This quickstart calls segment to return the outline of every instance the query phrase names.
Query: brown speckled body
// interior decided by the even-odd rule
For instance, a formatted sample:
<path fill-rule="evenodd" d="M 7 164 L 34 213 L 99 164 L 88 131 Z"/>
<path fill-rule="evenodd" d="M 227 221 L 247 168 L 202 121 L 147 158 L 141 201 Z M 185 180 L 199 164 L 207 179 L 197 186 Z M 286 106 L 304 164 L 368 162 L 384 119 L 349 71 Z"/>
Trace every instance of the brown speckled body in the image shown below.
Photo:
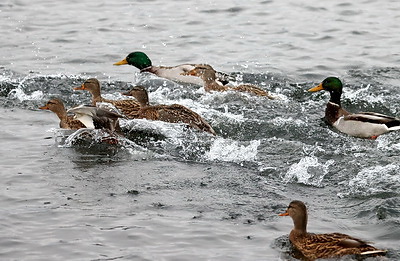
<path fill-rule="evenodd" d="M 217 135 L 213 129 L 200 115 L 186 107 L 178 104 L 166 105 L 160 105 L 150 106 L 149 104 L 147 91 L 143 87 L 139 86 L 135 86 L 131 91 L 125 93 L 125 95 L 132 96 L 136 98 L 140 104 L 140 109 L 138 113 L 138 118 L 143 118 L 151 120 L 157 120 L 174 123 L 186 123 L 189 127 L 197 129 L 208 132 L 214 135 Z"/>
<path fill-rule="evenodd" d="M 293 219 L 294 227 L 289 236 L 289 239 L 296 249 L 308 260 L 313 260 L 321 258 L 329 258 L 338 257 L 346 255 L 362 255 L 366 254 L 375 255 L 381 255 L 386 253 L 386 251 L 378 249 L 368 244 L 364 241 L 345 234 L 338 233 L 320 234 L 316 234 L 308 233 L 306 228 L 308 219 L 306 207 L 303 202 L 295 200 L 291 202 L 286 212 L 279 215 L 284 216 L 289 216 Z"/>
<path fill-rule="evenodd" d="M 264 90 L 254 85 L 248 84 L 244 84 L 237 86 L 225 86 L 221 85 L 216 82 L 216 72 L 211 66 L 207 65 L 199 65 L 195 68 L 185 74 L 199 77 L 203 80 L 205 91 L 209 92 L 212 91 L 226 91 L 230 90 L 242 92 L 246 92 L 251 93 L 258 96 L 265 96 L 271 99 L 274 99 L 274 97 Z"/>

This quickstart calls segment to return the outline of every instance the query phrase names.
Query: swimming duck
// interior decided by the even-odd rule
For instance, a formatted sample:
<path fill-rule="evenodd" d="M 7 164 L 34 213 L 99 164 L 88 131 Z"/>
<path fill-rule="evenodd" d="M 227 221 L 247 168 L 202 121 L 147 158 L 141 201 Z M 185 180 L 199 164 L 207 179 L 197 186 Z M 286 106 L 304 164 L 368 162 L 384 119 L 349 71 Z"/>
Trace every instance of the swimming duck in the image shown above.
<path fill-rule="evenodd" d="M 246 92 L 254 94 L 258 96 L 265 96 L 270 99 L 275 99 L 275 97 L 271 96 L 268 92 L 254 85 L 248 84 L 244 84 L 237 86 L 224 86 L 219 84 L 216 80 L 216 72 L 211 66 L 207 65 L 197 65 L 195 68 L 183 74 L 186 75 L 190 75 L 199 77 L 203 82 L 204 87 L 207 92 L 215 91 L 219 91 L 221 92 L 230 90 L 242 92 Z"/>
<path fill-rule="evenodd" d="M 55 99 L 51 99 L 46 103 L 47 104 L 38 108 L 44 110 L 49 110 L 53 112 L 58 116 L 60 120 L 60 125 L 59 123 L 60 128 L 76 130 L 76 129 L 85 128 L 85 125 L 80 121 L 75 119 L 71 116 L 67 115 L 67 112 L 62 101 L 58 99 L 54 98 Z"/>
<path fill-rule="evenodd" d="M 329 258 L 338 257 L 346 255 L 383 255 L 387 251 L 378 249 L 366 243 L 366 242 L 348 235 L 339 233 L 319 234 L 308 233 L 306 229 L 307 225 L 307 210 L 305 204 L 299 200 L 294 200 L 289 205 L 286 212 L 278 215 L 283 216 L 289 216 L 293 219 L 294 227 L 289 236 L 289 239 L 296 249 L 302 253 L 308 260 L 314 260 L 320 258 Z"/>
<path fill-rule="evenodd" d="M 140 104 L 139 117 L 137 118 L 143 118 L 151 120 L 158 120 L 173 123 L 186 123 L 189 127 L 197 129 L 208 132 L 216 136 L 216 134 L 212 127 L 199 115 L 195 112 L 184 106 L 178 104 L 166 105 L 158 105 L 150 106 L 149 101 L 148 94 L 145 88 L 141 86 L 135 86 L 131 91 L 122 94 L 129 96 L 132 96 L 136 98 Z"/>
<path fill-rule="evenodd" d="M 328 91 L 330 94 L 330 98 L 325 111 L 325 119 L 327 123 L 342 132 L 352 136 L 364 138 L 376 139 L 380 135 L 392 131 L 400 129 L 400 120 L 397 118 L 377 113 L 371 112 L 350 113 L 341 107 L 342 83 L 337 77 L 329 77 L 317 86 L 308 90 L 308 91 L 313 92 L 324 90 Z"/>
<path fill-rule="evenodd" d="M 141 52 L 131 52 L 125 59 L 113 64 L 116 65 L 124 65 L 126 64 L 134 66 L 140 70 L 140 72 L 147 72 L 152 73 L 160 77 L 176 81 L 201 85 L 202 81 L 198 78 L 181 74 L 191 70 L 195 68 L 197 64 L 183 64 L 175 66 L 170 67 L 158 66 L 153 66 L 151 61 L 149 57 L 145 53 Z M 233 80 L 233 77 L 225 73 L 220 72 L 216 72 L 216 79 L 224 85 Z"/>
<path fill-rule="evenodd" d="M 95 129 L 104 129 L 109 130 L 112 132 L 116 131 L 120 133 L 120 128 L 118 122 L 118 118 L 124 118 L 124 116 L 119 114 L 115 112 L 110 111 L 91 105 L 79 105 L 78 107 L 70 108 L 67 112 L 75 113 L 75 118 L 85 125 L 86 128 Z"/>
<path fill-rule="evenodd" d="M 131 99 L 125 100 L 109 100 L 102 97 L 101 94 L 100 82 L 96 79 L 94 78 L 90 78 L 85 81 L 82 85 L 74 88 L 74 90 L 85 90 L 89 91 L 92 95 L 92 105 L 94 106 L 99 102 L 105 102 L 110 103 L 116 107 L 119 110 L 128 118 L 137 118 L 138 114 L 138 111 L 140 107 L 139 103 L 136 101 Z"/>

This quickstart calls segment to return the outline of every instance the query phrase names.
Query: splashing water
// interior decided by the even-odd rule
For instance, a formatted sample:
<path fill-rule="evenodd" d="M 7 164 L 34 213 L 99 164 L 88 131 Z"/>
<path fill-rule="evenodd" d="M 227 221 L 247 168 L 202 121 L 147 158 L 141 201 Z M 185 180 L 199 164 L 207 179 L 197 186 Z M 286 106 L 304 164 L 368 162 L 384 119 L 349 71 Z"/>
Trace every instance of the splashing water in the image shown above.
<path fill-rule="evenodd" d="M 212 161 L 214 160 L 234 162 L 251 161 L 255 161 L 256 157 L 258 150 L 257 150 L 260 144 L 260 140 L 256 140 L 250 141 L 249 145 L 241 145 L 238 141 L 228 140 L 230 139 L 217 138 L 213 143 L 209 151 L 206 153 L 205 158 Z"/>
<path fill-rule="evenodd" d="M 43 92 L 38 90 L 33 92 L 29 95 L 24 92 L 21 88 L 17 88 L 10 91 L 9 96 L 12 99 L 17 99 L 22 102 L 22 101 L 31 100 L 39 100 L 43 99 L 44 95 Z"/>
<path fill-rule="evenodd" d="M 323 179 L 328 172 L 330 167 L 334 162 L 334 160 L 329 160 L 324 163 L 320 163 L 317 157 L 313 156 L 308 156 L 303 158 L 297 163 L 291 165 L 288 171 L 283 178 L 283 181 L 287 183 L 290 182 L 296 182 L 319 187 L 321 186 Z"/>
<path fill-rule="evenodd" d="M 399 165 L 389 164 L 385 166 L 375 166 L 362 169 L 357 175 L 350 180 L 348 184 L 349 188 L 349 191 L 345 193 L 338 193 L 338 197 L 355 196 L 368 196 L 380 194 L 385 193 L 396 193 L 400 187 L 400 174 L 398 173 Z"/>

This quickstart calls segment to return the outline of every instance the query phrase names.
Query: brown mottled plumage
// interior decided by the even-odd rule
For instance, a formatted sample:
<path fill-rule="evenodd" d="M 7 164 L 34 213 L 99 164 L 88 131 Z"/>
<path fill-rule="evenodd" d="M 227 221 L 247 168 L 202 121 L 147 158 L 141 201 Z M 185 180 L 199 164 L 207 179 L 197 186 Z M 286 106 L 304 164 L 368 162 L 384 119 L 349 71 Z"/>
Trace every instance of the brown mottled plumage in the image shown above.
<path fill-rule="evenodd" d="M 62 101 L 58 99 L 55 98 L 48 101 L 44 106 L 38 108 L 44 110 L 49 110 L 53 112 L 58 116 L 60 120 L 60 125 L 59 123 L 60 128 L 69 129 L 74 129 L 72 130 L 83 128 L 85 128 L 85 125 L 78 120 L 74 119 L 73 116 L 68 116 L 66 110 Z"/>
<path fill-rule="evenodd" d="M 286 212 L 279 216 L 289 216 L 293 219 L 294 227 L 289 236 L 289 239 L 296 249 L 300 251 L 308 260 L 314 260 L 320 258 L 329 258 L 338 257 L 346 255 L 381 255 L 386 253 L 386 251 L 378 249 L 366 243 L 366 242 L 348 235 L 339 233 L 321 234 L 316 234 L 308 233 L 306 228 L 307 226 L 307 209 L 303 202 L 295 200 L 290 203 Z"/>
<path fill-rule="evenodd" d="M 258 96 L 265 96 L 271 99 L 276 99 L 268 93 L 255 85 L 248 84 L 244 84 L 237 86 L 225 86 L 221 85 L 216 82 L 216 72 L 211 66 L 207 65 L 197 65 L 196 68 L 184 74 L 200 77 L 203 80 L 205 91 L 209 92 L 212 91 L 226 91 L 230 90 L 242 92 L 246 92 L 254 94 Z"/>
<path fill-rule="evenodd" d="M 100 83 L 97 79 L 93 78 L 90 78 L 85 81 L 81 86 L 73 88 L 75 89 L 73 90 L 85 90 L 89 91 L 92 95 L 92 105 L 94 105 L 95 106 L 97 102 L 103 102 L 110 103 L 116 107 L 119 110 L 128 118 L 137 118 L 138 116 L 138 111 L 140 107 L 139 103 L 136 101 L 130 99 L 128 100 L 112 100 L 104 99 L 101 95 Z"/>
<path fill-rule="evenodd" d="M 150 106 L 149 103 L 148 94 L 144 87 L 140 86 L 136 86 L 128 92 L 123 94 L 128 96 L 132 96 L 136 98 L 140 104 L 139 117 L 137 118 L 143 118 L 151 120 L 158 120 L 173 123 L 186 123 L 190 127 L 211 133 L 211 134 L 216 135 L 216 134 L 212 127 L 199 115 L 193 111 L 186 107 L 178 104 L 166 105 L 160 105 Z"/>

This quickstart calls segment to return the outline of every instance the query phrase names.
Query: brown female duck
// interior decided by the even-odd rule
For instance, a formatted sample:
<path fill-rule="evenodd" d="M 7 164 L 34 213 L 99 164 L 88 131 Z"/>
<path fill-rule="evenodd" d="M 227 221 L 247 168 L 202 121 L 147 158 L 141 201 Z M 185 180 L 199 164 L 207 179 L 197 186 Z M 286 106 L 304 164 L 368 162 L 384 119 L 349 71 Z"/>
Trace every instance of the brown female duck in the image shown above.
<path fill-rule="evenodd" d="M 110 103 L 116 107 L 119 110 L 128 118 L 137 118 L 140 106 L 138 102 L 131 99 L 125 100 L 109 100 L 102 97 L 101 94 L 100 82 L 96 79 L 94 78 L 90 78 L 85 81 L 81 86 L 73 88 L 75 89 L 73 90 L 85 90 L 89 91 L 92 95 L 92 105 L 94 105 L 95 106 L 97 102 L 103 102 Z"/>
<path fill-rule="evenodd" d="M 306 228 L 307 226 L 307 210 L 305 205 L 303 202 L 295 200 L 290 203 L 286 212 L 279 216 L 289 216 L 293 219 L 294 227 L 289 236 L 289 239 L 296 249 L 300 251 L 308 260 L 314 260 L 320 258 L 329 258 L 338 257 L 346 255 L 383 255 L 387 251 L 378 249 L 366 243 L 366 242 L 348 235 L 339 233 L 321 234 L 316 234 L 308 233 Z"/>
<path fill-rule="evenodd" d="M 58 116 L 60 120 L 60 125 L 59 123 L 60 128 L 69 129 L 74 129 L 72 130 L 83 128 L 85 128 L 85 126 L 82 122 L 78 120 L 73 118 L 73 116 L 71 116 L 67 115 L 67 112 L 62 101 L 58 99 L 55 98 L 50 100 L 43 106 L 38 108 L 44 110 L 49 110 L 53 112 Z"/>
<path fill-rule="evenodd" d="M 214 69 L 209 65 L 198 65 L 193 69 L 186 73 L 183 74 L 190 75 L 200 77 L 203 81 L 204 87 L 206 92 L 215 91 L 219 91 L 221 92 L 230 90 L 242 92 L 246 92 L 251 93 L 258 96 L 265 96 L 270 99 L 275 99 L 269 93 L 254 85 L 248 84 L 244 84 L 237 86 L 225 86 L 221 85 L 216 82 L 216 73 Z"/>
<path fill-rule="evenodd" d="M 186 123 L 189 127 L 197 129 L 208 132 L 216 136 L 216 134 L 212 127 L 199 115 L 195 112 L 184 106 L 178 104 L 166 105 L 158 105 L 150 106 L 149 101 L 148 94 L 145 88 L 141 86 L 136 86 L 128 92 L 123 94 L 128 96 L 132 96 L 136 98 L 140 104 L 140 109 L 138 113 L 139 114 L 138 118 L 143 118 L 151 120 L 158 120 L 173 123 Z"/>

